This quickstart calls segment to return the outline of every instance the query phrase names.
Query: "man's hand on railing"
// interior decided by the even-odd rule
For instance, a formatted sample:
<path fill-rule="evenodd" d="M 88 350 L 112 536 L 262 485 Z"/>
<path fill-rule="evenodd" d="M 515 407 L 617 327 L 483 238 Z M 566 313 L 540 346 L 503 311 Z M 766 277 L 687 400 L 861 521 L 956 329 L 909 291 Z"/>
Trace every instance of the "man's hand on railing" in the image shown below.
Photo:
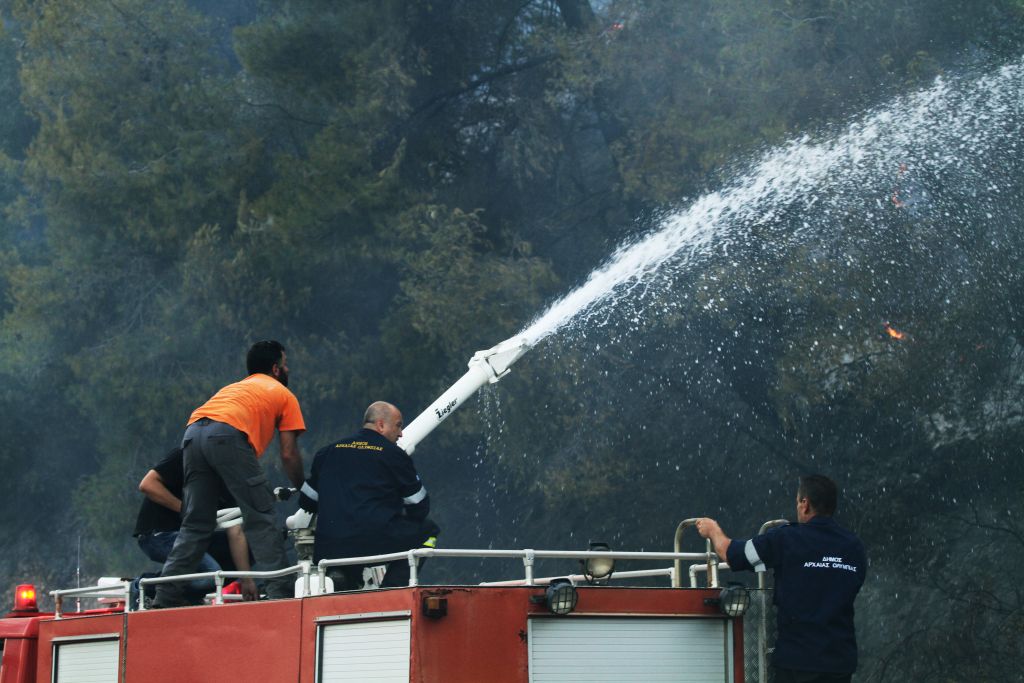
<path fill-rule="evenodd" d="M 244 578 L 240 580 L 241 593 L 244 601 L 257 601 L 259 598 L 259 593 L 254 580 L 250 578 Z"/>

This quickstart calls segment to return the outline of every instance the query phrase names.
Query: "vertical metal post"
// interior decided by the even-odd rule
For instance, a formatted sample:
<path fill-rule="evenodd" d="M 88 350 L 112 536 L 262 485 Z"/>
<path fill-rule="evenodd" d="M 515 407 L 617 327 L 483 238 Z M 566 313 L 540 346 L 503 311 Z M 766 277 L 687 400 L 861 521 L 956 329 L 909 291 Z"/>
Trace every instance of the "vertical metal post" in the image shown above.
<path fill-rule="evenodd" d="M 759 683 L 767 683 L 767 663 L 766 653 L 767 645 L 766 641 L 767 637 L 767 613 L 766 592 L 761 585 L 759 592 L 759 596 L 761 612 L 759 622 L 758 655 L 758 669 Z M 759 584 L 763 584 L 763 577 L 764 573 L 759 573 Z"/>
<path fill-rule="evenodd" d="M 715 588 L 719 587 L 718 570 L 718 558 L 713 549 L 712 544 L 710 539 L 706 539 L 706 548 L 708 571 L 709 587 Z"/>
<path fill-rule="evenodd" d="M 219 570 L 215 575 L 215 587 L 216 585 L 214 603 L 216 605 L 223 605 L 224 603 L 223 597 L 224 579 Z"/>
<path fill-rule="evenodd" d="M 308 597 L 310 594 L 310 573 L 311 563 L 307 560 L 300 561 L 303 583 L 302 597 Z"/>
<path fill-rule="evenodd" d="M 525 549 L 523 560 L 525 571 L 525 585 L 531 586 L 535 585 L 534 580 L 534 566 L 535 554 L 533 549 Z"/>
<path fill-rule="evenodd" d="M 417 558 L 413 549 L 408 552 L 408 561 L 410 570 L 409 587 L 415 587 L 418 583 L 418 567 Z"/>
<path fill-rule="evenodd" d="M 76 576 L 76 587 L 81 589 L 81 535 L 79 535 L 77 542 Z M 81 597 L 76 595 L 76 612 L 79 613 L 82 611 L 81 604 Z"/>
<path fill-rule="evenodd" d="M 327 570 L 325 566 L 318 564 L 317 572 L 318 574 L 319 594 L 321 595 L 326 593 L 326 574 Z"/>
<path fill-rule="evenodd" d="M 680 522 L 675 533 L 674 542 L 674 552 L 677 553 L 681 552 L 681 538 L 683 533 L 687 527 L 695 525 L 698 518 L 689 518 Z M 682 587 L 681 581 L 682 579 L 682 561 L 675 558 L 673 567 L 674 571 L 672 581 L 672 587 L 677 588 Z"/>
<path fill-rule="evenodd" d="M 759 635 L 758 652 L 759 674 L 759 683 L 766 683 L 767 679 L 767 630 L 768 610 L 766 581 L 767 577 L 767 570 L 763 567 L 756 574 L 761 612 L 758 627 Z M 758 534 L 763 534 L 770 529 L 788 524 L 788 520 L 784 519 L 767 520 L 760 528 Z"/>

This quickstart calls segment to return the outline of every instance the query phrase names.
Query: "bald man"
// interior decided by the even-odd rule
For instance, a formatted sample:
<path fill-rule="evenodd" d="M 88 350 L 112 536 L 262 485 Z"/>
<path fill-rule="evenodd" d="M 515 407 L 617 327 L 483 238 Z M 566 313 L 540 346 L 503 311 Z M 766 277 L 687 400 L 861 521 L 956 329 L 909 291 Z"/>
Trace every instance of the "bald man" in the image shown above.
<path fill-rule="evenodd" d="M 314 560 L 394 553 L 422 547 L 433 547 L 440 528 L 428 518 L 430 500 L 409 455 L 395 444 L 402 434 L 403 421 L 401 412 L 392 404 L 378 400 L 369 406 L 364 415 L 362 429 L 353 435 L 320 449 L 315 455 L 310 478 L 303 486 L 299 504 L 305 509 L 318 514 L 314 550 Z M 410 572 L 407 560 L 389 563 L 382 587 L 408 586 Z M 344 570 L 344 586 L 335 583 L 337 589 L 362 588 L 361 578 L 363 566 Z"/>

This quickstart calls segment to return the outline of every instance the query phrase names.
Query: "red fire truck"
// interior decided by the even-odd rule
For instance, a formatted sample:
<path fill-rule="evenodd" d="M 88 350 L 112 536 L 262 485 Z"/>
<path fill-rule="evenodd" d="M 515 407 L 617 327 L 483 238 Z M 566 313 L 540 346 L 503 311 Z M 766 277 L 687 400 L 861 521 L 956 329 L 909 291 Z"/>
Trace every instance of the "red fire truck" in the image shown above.
<path fill-rule="evenodd" d="M 679 681 L 736 683 L 764 680 L 765 591 L 735 585 L 717 588 L 718 562 L 712 551 L 686 553 L 619 552 L 603 549 L 581 551 L 420 549 L 407 554 L 412 564 L 420 557 L 521 559 L 526 572 L 523 579 L 472 585 L 419 585 L 414 574 L 408 587 L 333 593 L 322 592 L 330 566 L 390 560 L 396 556 L 326 560 L 313 568 L 305 561 L 284 571 L 296 573 L 298 598 L 272 601 L 228 602 L 221 586 L 237 572 L 211 573 L 218 585 L 208 605 L 156 610 L 129 605 L 130 582 L 53 591 L 55 612 L 39 613 L 33 586 L 18 586 L 14 609 L 0 623 L 3 650 L 0 683 L 74 683 L 252 681 L 311 683 L 389 681 L 426 683 L 600 681 Z M 534 578 L 533 564 L 540 560 L 581 567 L 583 573 L 554 578 Z M 615 562 L 674 561 L 674 567 L 615 572 Z M 691 561 L 690 578 L 706 572 L 708 585 L 680 587 L 679 565 Z M 97 608 L 67 612 L 68 603 L 100 599 Z"/>

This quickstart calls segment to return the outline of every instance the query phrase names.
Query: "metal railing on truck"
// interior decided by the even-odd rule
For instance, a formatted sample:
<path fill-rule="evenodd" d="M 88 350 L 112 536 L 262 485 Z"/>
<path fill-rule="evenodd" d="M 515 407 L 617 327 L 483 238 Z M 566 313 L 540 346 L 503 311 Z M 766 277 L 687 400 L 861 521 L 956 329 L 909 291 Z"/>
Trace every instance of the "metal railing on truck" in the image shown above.
<path fill-rule="evenodd" d="M 326 593 L 327 568 L 355 565 L 379 565 L 403 559 L 408 560 L 410 571 L 409 586 L 419 586 L 418 569 L 419 559 L 437 557 L 479 559 L 498 558 L 523 560 L 524 579 L 481 583 L 488 586 L 509 585 L 543 585 L 557 577 L 538 578 L 534 576 L 534 566 L 537 559 L 565 559 L 576 560 L 599 559 L 650 561 L 673 561 L 672 567 L 614 573 L 616 579 L 669 576 L 672 587 L 682 588 L 682 561 L 696 562 L 690 568 L 690 588 L 697 587 L 696 571 L 709 571 L 709 587 L 718 588 L 718 568 L 729 569 L 714 552 L 710 541 L 706 541 L 704 552 L 680 552 L 681 538 L 686 528 L 694 525 L 697 518 L 690 518 L 680 523 L 676 531 L 674 552 L 639 552 L 604 550 L 590 551 L 524 549 L 512 550 L 423 548 L 387 554 L 321 560 L 315 567 L 307 561 L 274 571 L 218 571 L 139 579 L 138 605 L 131 605 L 131 580 L 126 579 L 113 584 L 99 585 L 50 591 L 55 603 L 55 618 L 62 618 L 64 599 L 69 597 L 123 600 L 124 611 L 145 610 L 145 586 L 205 579 L 214 581 L 213 604 L 224 604 L 224 585 L 232 580 L 245 578 L 260 579 L 277 578 L 294 575 L 301 578 L 301 598 Z M 772 520 L 761 527 L 760 533 L 786 520 Z M 556 578 L 570 578 L 574 583 L 585 579 L 584 575 L 562 575 Z M 759 578 L 759 588 L 763 588 L 763 573 Z"/>
<path fill-rule="evenodd" d="M 568 579 L 575 585 L 593 578 L 583 574 L 575 574 L 541 577 L 534 575 L 538 560 L 578 560 L 601 559 L 668 562 L 672 565 L 632 571 L 614 571 L 610 578 L 611 582 L 648 577 L 667 577 L 672 588 L 700 588 L 702 574 L 706 574 L 708 588 L 719 588 L 719 571 L 729 571 L 729 565 L 715 554 L 710 543 L 705 541 L 703 552 L 680 552 L 686 529 L 695 526 L 696 517 L 680 522 L 676 530 L 674 552 L 636 552 L 605 550 L 576 551 L 523 549 L 517 550 L 450 549 L 423 548 L 390 554 L 323 560 L 316 564 L 306 561 L 275 571 L 223 571 L 140 579 L 138 593 L 142 605 L 132 604 L 132 580 L 121 580 L 111 584 L 52 591 L 56 606 L 55 617 L 61 619 L 68 598 L 98 598 L 116 602 L 125 611 L 145 610 L 145 586 L 198 579 L 213 580 L 215 587 L 211 602 L 218 605 L 225 602 L 224 585 L 236 578 L 274 578 L 293 575 L 300 578 L 296 594 L 304 597 L 326 593 L 327 573 L 330 568 L 351 565 L 375 565 L 405 559 L 410 567 L 409 586 L 419 586 L 418 561 L 423 558 L 518 559 L 524 564 L 522 578 L 499 581 L 481 582 L 480 586 L 543 586 L 555 579 Z M 767 680 L 769 643 L 774 639 L 774 620 L 766 573 L 757 573 L 757 589 L 751 591 L 750 607 L 743 616 L 744 675 L 746 683 L 763 683 Z M 761 526 L 759 535 L 787 521 L 772 520 Z M 685 582 L 683 564 L 688 562 L 689 580 Z"/>
<path fill-rule="evenodd" d="M 534 573 L 535 562 L 540 559 L 566 559 L 575 560 L 598 559 L 653 561 L 709 561 L 708 553 L 546 550 L 527 549 L 513 550 L 420 548 L 413 550 L 387 554 L 322 560 L 315 566 L 306 561 L 274 571 L 218 571 L 139 579 L 139 604 L 131 605 L 131 580 L 125 579 L 113 585 L 108 584 L 50 591 L 55 601 L 55 619 L 65 615 L 64 603 L 67 598 L 85 598 L 114 599 L 123 604 L 125 611 L 141 611 L 146 609 L 144 597 L 146 586 L 164 583 L 187 582 L 201 579 L 214 580 L 213 604 L 224 604 L 224 585 L 232 580 L 242 578 L 263 579 L 295 576 L 302 579 L 300 594 L 304 597 L 326 593 L 327 568 L 354 565 L 377 565 L 403 559 L 410 563 L 409 586 L 419 586 L 418 565 L 420 558 L 452 558 L 485 559 L 490 558 L 521 559 L 524 567 L 524 579 L 480 584 L 482 585 L 545 585 L 550 578 L 535 578 Z M 616 578 L 672 576 L 673 570 L 670 567 L 614 573 Z M 583 575 L 569 575 L 570 579 L 583 580 Z"/>

